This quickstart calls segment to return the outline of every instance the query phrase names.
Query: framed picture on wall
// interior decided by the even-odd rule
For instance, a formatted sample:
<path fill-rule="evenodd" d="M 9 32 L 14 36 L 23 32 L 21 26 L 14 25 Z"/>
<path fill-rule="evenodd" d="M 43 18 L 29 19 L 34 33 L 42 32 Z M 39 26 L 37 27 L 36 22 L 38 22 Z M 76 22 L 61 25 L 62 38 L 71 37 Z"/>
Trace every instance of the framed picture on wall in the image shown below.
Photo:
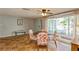
<path fill-rule="evenodd" d="M 23 25 L 23 20 L 24 19 L 21 18 L 17 19 L 17 25 Z"/>

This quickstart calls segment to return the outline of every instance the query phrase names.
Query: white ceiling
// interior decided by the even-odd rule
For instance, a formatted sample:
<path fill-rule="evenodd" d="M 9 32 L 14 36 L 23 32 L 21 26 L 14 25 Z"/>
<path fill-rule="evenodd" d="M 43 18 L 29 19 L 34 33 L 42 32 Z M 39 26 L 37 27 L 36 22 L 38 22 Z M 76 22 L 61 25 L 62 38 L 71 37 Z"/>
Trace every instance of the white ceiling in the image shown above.
<path fill-rule="evenodd" d="M 34 18 L 41 17 L 42 16 L 40 11 L 41 11 L 42 8 L 26 8 L 27 10 L 23 10 L 23 8 L 0 8 L 0 16 L 16 16 L 21 17 Z M 51 13 L 55 14 L 67 11 L 75 9 L 76 8 L 46 8 L 52 11 L 49 12 L 53 12 Z M 29 9 L 30 10 L 28 10 L 28 9 Z"/>

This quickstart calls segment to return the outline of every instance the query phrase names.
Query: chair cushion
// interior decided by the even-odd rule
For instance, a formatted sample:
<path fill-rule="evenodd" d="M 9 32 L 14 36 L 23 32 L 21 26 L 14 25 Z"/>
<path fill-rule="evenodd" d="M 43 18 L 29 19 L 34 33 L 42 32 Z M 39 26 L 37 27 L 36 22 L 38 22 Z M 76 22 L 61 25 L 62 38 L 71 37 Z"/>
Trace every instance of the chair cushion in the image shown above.
<path fill-rule="evenodd" d="M 40 45 L 47 45 L 48 41 L 48 37 L 47 33 L 43 32 L 41 32 L 37 34 L 37 44 Z"/>

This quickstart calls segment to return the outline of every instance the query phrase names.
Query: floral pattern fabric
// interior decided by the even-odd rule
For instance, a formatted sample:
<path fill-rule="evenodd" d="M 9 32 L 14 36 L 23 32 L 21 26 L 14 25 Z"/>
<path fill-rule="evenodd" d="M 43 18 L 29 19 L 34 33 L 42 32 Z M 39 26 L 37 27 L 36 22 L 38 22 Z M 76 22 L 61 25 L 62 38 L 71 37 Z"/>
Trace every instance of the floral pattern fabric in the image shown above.
<path fill-rule="evenodd" d="M 40 45 L 47 45 L 48 41 L 48 36 L 46 32 L 41 32 L 37 34 L 37 44 Z"/>

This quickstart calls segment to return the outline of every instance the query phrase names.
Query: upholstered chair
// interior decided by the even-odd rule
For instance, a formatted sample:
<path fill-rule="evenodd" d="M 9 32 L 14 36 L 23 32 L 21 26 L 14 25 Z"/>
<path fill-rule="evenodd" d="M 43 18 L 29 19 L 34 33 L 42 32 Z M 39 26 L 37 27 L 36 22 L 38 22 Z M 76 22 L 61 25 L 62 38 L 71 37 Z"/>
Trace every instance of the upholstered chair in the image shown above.
<path fill-rule="evenodd" d="M 40 49 L 44 49 L 43 48 L 47 50 L 48 50 L 48 36 L 47 32 L 43 31 L 41 31 L 41 32 L 37 34 L 37 40 L 38 50 Z"/>

